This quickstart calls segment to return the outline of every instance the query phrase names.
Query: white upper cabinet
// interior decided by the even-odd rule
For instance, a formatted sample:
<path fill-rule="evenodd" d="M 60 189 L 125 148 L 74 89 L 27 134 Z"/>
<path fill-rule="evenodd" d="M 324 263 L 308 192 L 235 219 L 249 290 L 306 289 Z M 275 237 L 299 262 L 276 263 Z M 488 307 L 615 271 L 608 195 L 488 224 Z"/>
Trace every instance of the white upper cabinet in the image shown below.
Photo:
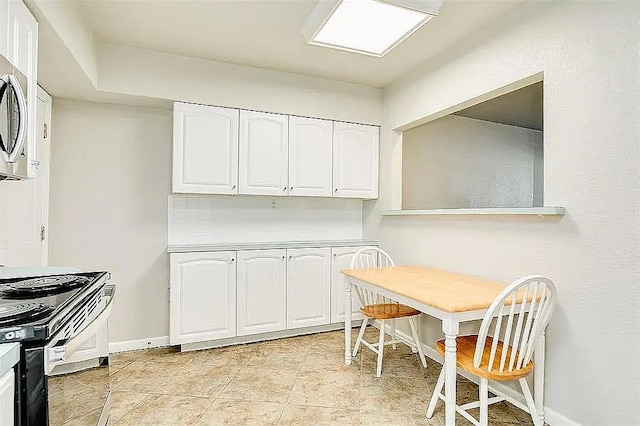
<path fill-rule="evenodd" d="M 287 266 L 287 329 L 291 329 L 329 324 L 331 311 L 330 307 L 331 265 L 331 248 L 311 248 L 309 249 L 291 249 L 287 250 L 288 261 Z"/>
<path fill-rule="evenodd" d="M 0 55 L 8 58 L 8 36 L 9 32 L 8 25 L 8 1 L 0 1 Z"/>
<path fill-rule="evenodd" d="M 8 55 L 8 59 L 26 76 L 30 78 L 36 76 L 37 62 L 37 49 L 38 29 L 37 22 L 25 5 L 20 1 L 13 0 L 8 2 L 8 33 L 7 37 Z"/>
<path fill-rule="evenodd" d="M 282 249 L 274 250 L 260 250 L 238 251 L 237 278 L 237 335 L 240 336 L 284 330 L 286 326 L 286 250 Z"/>
<path fill-rule="evenodd" d="M 379 131 L 379 127 L 373 126 L 335 122 L 333 133 L 333 174 L 334 196 L 339 197 L 368 198 L 378 198 L 378 192 Z"/>
<path fill-rule="evenodd" d="M 352 257 L 361 247 L 346 247 L 344 248 L 335 248 L 331 249 L 332 253 L 331 280 L 331 323 L 343 322 L 345 317 L 345 276 L 340 273 L 341 269 L 350 269 Z M 360 312 L 361 303 L 355 291 L 352 291 L 352 321 L 364 318 Z"/>
<path fill-rule="evenodd" d="M 333 125 L 332 121 L 290 116 L 289 121 L 289 195 L 304 196 L 319 196 L 330 197 L 332 193 L 332 131 Z"/>
<path fill-rule="evenodd" d="M 28 178 L 35 177 L 37 168 L 35 156 L 37 132 L 41 129 L 36 128 L 37 69 L 38 39 L 38 24 L 36 20 L 24 4 L 19 0 L 0 1 L 0 8 L 6 8 L 7 19 L 6 52 L 9 60 L 28 80 L 27 87 L 23 87 L 28 105 L 28 126 L 26 150 L 28 164 Z M 0 28 L 4 28 L 4 21 L 0 21 Z"/>
<path fill-rule="evenodd" d="M 239 178 L 239 194 L 274 195 L 288 195 L 288 116 L 275 114 L 247 111 L 242 110 L 240 114 Z"/>
<path fill-rule="evenodd" d="M 170 344 L 174 345 L 232 337 L 236 336 L 236 273 L 235 252 L 215 252 L 211 253 L 182 253 L 170 254 Z"/>
<path fill-rule="evenodd" d="M 173 140 L 173 192 L 220 194 L 233 194 L 238 192 L 237 186 L 238 172 L 238 134 L 239 110 L 199 105 L 180 103 L 174 103 Z"/>

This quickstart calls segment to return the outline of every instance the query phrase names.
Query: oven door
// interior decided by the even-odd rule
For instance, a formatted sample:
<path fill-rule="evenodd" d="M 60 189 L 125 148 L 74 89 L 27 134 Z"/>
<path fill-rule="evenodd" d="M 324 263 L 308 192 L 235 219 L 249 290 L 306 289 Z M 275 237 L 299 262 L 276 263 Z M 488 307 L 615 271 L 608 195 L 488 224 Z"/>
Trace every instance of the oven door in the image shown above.
<path fill-rule="evenodd" d="M 23 88 L 26 88 L 27 78 L 14 68 L 4 57 L 0 56 L 0 179 L 27 179 L 27 157 L 26 153 L 27 139 L 27 102 Z"/>
<path fill-rule="evenodd" d="M 115 286 L 107 284 L 101 292 L 91 297 L 78 313 L 72 317 L 68 324 L 59 331 L 44 349 L 44 369 L 47 376 L 47 391 L 49 426 L 57 426 L 69 423 L 88 425 L 106 425 L 110 410 L 109 365 L 108 356 L 95 359 L 69 363 L 75 353 L 83 348 L 85 343 L 91 339 L 103 329 L 110 315 L 115 293 Z"/>

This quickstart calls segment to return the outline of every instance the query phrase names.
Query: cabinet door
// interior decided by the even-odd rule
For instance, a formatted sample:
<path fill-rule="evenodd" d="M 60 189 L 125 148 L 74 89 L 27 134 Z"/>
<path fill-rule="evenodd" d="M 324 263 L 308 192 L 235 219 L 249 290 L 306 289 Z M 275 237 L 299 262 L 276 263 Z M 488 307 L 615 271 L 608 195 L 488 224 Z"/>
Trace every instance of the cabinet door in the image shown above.
<path fill-rule="evenodd" d="M 4 376 L 0 376 L 0 425 L 14 425 L 14 405 L 15 383 L 14 369 L 10 369 Z"/>
<path fill-rule="evenodd" d="M 347 247 L 345 248 L 335 248 L 331 249 L 332 253 L 331 292 L 332 296 L 331 305 L 331 323 L 343 322 L 345 318 L 345 290 L 344 292 L 345 279 L 344 275 L 340 273 L 340 270 L 350 268 L 353 256 L 361 247 Z M 352 291 L 352 321 L 364 318 L 360 312 L 360 301 L 355 291 Z"/>
<path fill-rule="evenodd" d="M 241 336 L 282 330 L 286 329 L 286 264 L 285 260 L 286 250 L 251 250 L 251 251 L 238 251 L 237 308 L 237 335 Z"/>
<path fill-rule="evenodd" d="M 194 193 L 227 194 L 237 193 L 238 141 L 238 130 L 239 110 L 234 109 L 179 103 L 174 103 L 173 142 L 173 192 Z"/>
<path fill-rule="evenodd" d="M 38 25 L 36 20 L 21 0 L 10 0 L 8 4 L 7 12 L 8 16 L 8 23 L 7 46 L 8 58 L 19 71 L 27 77 L 27 87 L 23 87 L 27 101 L 28 114 L 27 121 L 27 135 L 26 150 L 28 166 L 28 177 L 33 178 L 36 174 L 37 167 L 34 161 L 36 148 L 35 144 L 37 133 L 41 129 L 36 127 L 37 70 L 37 59 Z"/>
<path fill-rule="evenodd" d="M 365 198 L 378 198 L 379 127 L 335 122 L 333 134 L 333 178 L 334 192 L 333 196 L 340 197 Z"/>
<path fill-rule="evenodd" d="M 287 250 L 288 261 L 287 266 L 287 329 L 292 329 L 304 327 L 329 324 L 330 319 L 331 248 L 311 248 L 309 249 L 291 249 Z"/>
<path fill-rule="evenodd" d="M 332 192 L 332 121 L 298 117 L 289 117 L 289 195 L 304 196 L 331 196 Z"/>
<path fill-rule="evenodd" d="M 236 271 L 235 252 L 220 252 L 204 253 L 176 253 L 170 255 L 170 345 L 176 345 L 231 337 L 235 337 L 236 325 Z"/>
<path fill-rule="evenodd" d="M 288 195 L 288 116 L 247 111 L 240 111 L 239 181 L 239 193 L 244 194 L 279 195 Z"/>
<path fill-rule="evenodd" d="M 8 1 L 1 1 L 0 4 L 0 55 L 8 58 L 8 39 L 9 29 L 7 25 L 9 21 L 8 16 Z"/>

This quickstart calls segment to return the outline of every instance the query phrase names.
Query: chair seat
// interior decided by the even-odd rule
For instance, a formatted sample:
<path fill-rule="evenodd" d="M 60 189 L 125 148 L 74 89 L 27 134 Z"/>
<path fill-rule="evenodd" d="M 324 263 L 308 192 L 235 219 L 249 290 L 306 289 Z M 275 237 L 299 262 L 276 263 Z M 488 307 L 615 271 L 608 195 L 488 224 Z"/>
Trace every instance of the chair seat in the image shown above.
<path fill-rule="evenodd" d="M 507 371 L 512 349 L 510 345 L 507 349 L 507 353 L 505 365 L 505 371 L 499 372 L 499 365 L 503 349 L 503 345 L 502 341 L 498 341 L 493 367 L 491 371 L 487 371 L 491 350 L 491 346 L 493 341 L 491 337 L 487 337 L 480 366 L 476 369 L 473 362 L 478 335 L 471 335 L 469 336 L 461 336 L 456 338 L 457 352 L 457 367 L 462 369 L 479 377 L 497 381 L 512 380 L 523 378 L 533 369 L 534 364 L 532 360 L 526 367 Z M 436 342 L 436 349 L 441 355 L 445 355 L 445 340 L 440 340 Z M 516 364 L 518 355 L 516 353 Z"/>
<path fill-rule="evenodd" d="M 362 314 L 370 318 L 379 319 L 391 319 L 419 315 L 421 312 L 406 305 L 395 303 L 368 305 L 360 308 Z"/>

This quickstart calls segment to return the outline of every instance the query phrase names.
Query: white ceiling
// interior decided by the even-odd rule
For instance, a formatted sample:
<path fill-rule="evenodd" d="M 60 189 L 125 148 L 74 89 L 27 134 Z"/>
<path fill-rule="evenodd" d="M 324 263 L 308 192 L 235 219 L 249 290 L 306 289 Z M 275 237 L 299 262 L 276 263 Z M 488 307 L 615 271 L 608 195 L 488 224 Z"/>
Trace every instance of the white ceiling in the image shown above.
<path fill-rule="evenodd" d="M 377 58 L 306 44 L 299 32 L 317 2 L 310 0 L 291 0 L 287 1 L 259 0 L 235 1 L 231 0 L 167 1 L 132 0 L 111 1 L 99 0 L 82 0 L 82 11 L 97 41 L 147 49 L 230 63 L 328 78 L 379 87 L 383 87 L 425 61 L 443 52 L 466 37 L 470 37 L 494 20 L 521 4 L 524 0 L 504 1 L 481 1 L 475 0 L 445 1 L 438 15 L 383 58 Z"/>

